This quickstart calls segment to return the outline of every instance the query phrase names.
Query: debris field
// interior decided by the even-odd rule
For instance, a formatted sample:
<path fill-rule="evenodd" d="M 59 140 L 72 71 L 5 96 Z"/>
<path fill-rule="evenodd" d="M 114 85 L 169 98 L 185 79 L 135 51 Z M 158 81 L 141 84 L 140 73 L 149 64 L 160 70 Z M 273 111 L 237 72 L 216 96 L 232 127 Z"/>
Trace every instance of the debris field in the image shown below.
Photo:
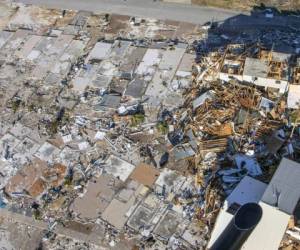
<path fill-rule="evenodd" d="M 300 147 L 300 55 L 300 33 L 297 25 L 282 29 L 266 26 L 250 27 L 237 31 L 229 22 L 198 25 L 167 20 L 157 20 L 103 13 L 99 14 L 83 11 L 45 9 L 30 5 L 0 3 L 0 149 L 0 225 L 0 246 L 9 249 L 205 249 L 214 249 L 213 244 L 237 209 L 249 201 L 260 204 L 264 211 L 281 220 L 277 234 L 270 237 L 279 249 L 299 249 Z M 263 218 L 241 249 L 250 249 L 262 233 L 257 232 L 268 225 L 268 218 Z M 272 200 L 272 186 L 278 186 L 279 193 L 276 202 Z M 290 186 L 289 199 L 282 201 L 280 197 Z M 249 194 L 242 199 L 239 191 Z M 284 166 L 291 167 L 288 172 Z"/>

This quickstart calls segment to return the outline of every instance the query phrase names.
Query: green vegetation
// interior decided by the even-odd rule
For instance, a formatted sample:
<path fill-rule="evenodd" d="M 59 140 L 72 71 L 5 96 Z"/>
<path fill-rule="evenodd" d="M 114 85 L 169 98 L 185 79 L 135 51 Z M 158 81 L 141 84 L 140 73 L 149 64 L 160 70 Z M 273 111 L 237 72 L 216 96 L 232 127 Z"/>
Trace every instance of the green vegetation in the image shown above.
<path fill-rule="evenodd" d="M 294 111 L 290 114 L 290 118 L 292 123 L 299 123 L 300 119 L 300 110 L 296 110 Z"/>
<path fill-rule="evenodd" d="M 35 109 L 35 105 L 31 103 L 31 104 L 28 105 L 27 108 L 29 112 L 36 110 Z"/>
<path fill-rule="evenodd" d="M 141 114 L 136 114 L 132 116 L 131 119 L 131 126 L 133 127 L 138 126 L 138 125 L 143 123 L 145 120 L 145 115 Z"/>
<path fill-rule="evenodd" d="M 62 123 L 64 124 L 70 122 L 70 120 L 71 118 L 69 113 L 65 112 L 62 118 Z"/>
<path fill-rule="evenodd" d="M 12 100 L 12 109 L 15 114 L 16 112 L 19 108 L 21 104 L 21 100 L 19 99 L 16 99 Z"/>
<path fill-rule="evenodd" d="M 59 122 L 58 120 L 55 120 L 51 122 L 49 127 L 49 131 L 51 135 L 53 135 L 57 133 L 58 132 Z"/>
<path fill-rule="evenodd" d="M 56 134 L 58 131 L 59 127 L 63 124 L 65 124 L 69 122 L 70 120 L 70 115 L 66 112 L 61 112 L 61 116 L 57 117 L 52 121 L 51 122 L 49 126 L 49 133 L 52 135 Z"/>
<path fill-rule="evenodd" d="M 41 220 L 42 219 L 42 215 L 40 211 L 41 210 L 36 209 L 33 211 L 33 215 L 36 220 Z"/>
<path fill-rule="evenodd" d="M 168 132 L 168 126 L 167 122 L 158 122 L 156 126 L 158 131 L 163 134 L 167 134 Z"/>
<path fill-rule="evenodd" d="M 64 185 L 67 186 L 71 186 L 72 184 L 72 177 L 70 176 L 66 176 L 64 181 Z"/>

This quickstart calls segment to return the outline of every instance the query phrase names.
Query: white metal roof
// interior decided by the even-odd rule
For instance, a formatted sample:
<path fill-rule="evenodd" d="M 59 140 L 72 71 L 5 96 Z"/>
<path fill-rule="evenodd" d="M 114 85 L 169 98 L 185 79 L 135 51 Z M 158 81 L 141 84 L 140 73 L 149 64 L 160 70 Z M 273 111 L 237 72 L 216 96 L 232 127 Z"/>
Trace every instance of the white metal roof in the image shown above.
<path fill-rule="evenodd" d="M 289 85 L 289 90 L 288 94 L 287 103 L 288 108 L 296 109 L 299 108 L 300 102 L 300 85 Z"/>
<path fill-rule="evenodd" d="M 295 208 L 300 198 L 300 164 L 294 161 L 290 160 L 286 158 L 283 158 L 266 190 L 262 198 L 262 201 L 272 206 L 276 207 L 282 211 L 288 214 L 293 214 Z"/>
<path fill-rule="evenodd" d="M 262 217 L 260 221 L 241 248 L 241 250 L 251 250 L 255 249 L 262 250 L 273 250 L 278 249 L 280 243 L 282 239 L 289 221 L 290 217 L 291 216 L 263 202 L 258 202 L 263 211 Z"/>
<path fill-rule="evenodd" d="M 236 203 L 243 205 L 247 203 L 252 202 L 258 203 L 260 200 L 267 186 L 266 184 L 246 175 L 232 192 L 226 199 L 222 208 L 217 218 L 215 226 L 212 232 L 211 238 L 208 244 L 209 249 L 212 245 L 224 230 L 229 223 L 233 217 L 233 215 L 227 212 L 228 206 L 229 208 L 231 204 Z"/>

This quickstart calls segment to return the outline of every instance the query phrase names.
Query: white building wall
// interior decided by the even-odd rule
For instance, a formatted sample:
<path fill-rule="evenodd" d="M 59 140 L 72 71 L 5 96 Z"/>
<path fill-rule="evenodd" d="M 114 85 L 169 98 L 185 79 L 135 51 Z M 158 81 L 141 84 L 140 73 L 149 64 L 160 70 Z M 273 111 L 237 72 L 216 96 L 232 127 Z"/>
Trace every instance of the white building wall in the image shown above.
<path fill-rule="evenodd" d="M 274 79 L 258 77 L 255 81 L 253 76 L 245 75 L 236 75 L 219 72 L 219 79 L 226 82 L 230 81 L 232 78 L 236 79 L 240 81 L 243 81 L 255 84 L 255 85 L 265 87 L 265 88 L 269 87 L 277 89 L 279 89 L 279 93 L 283 94 L 284 93 L 288 91 L 288 81 L 282 80 L 280 80 L 280 83 L 277 83 L 278 80 Z"/>
<path fill-rule="evenodd" d="M 279 91 L 281 94 L 285 93 L 288 89 L 288 81 L 282 80 L 281 79 L 279 84 L 278 82 L 277 84 L 278 80 L 269 78 L 265 78 L 259 77 L 255 80 L 253 80 L 253 76 L 244 75 L 243 78 L 244 81 L 247 82 L 253 83 L 258 86 L 276 88 L 274 89 L 279 89 Z"/>

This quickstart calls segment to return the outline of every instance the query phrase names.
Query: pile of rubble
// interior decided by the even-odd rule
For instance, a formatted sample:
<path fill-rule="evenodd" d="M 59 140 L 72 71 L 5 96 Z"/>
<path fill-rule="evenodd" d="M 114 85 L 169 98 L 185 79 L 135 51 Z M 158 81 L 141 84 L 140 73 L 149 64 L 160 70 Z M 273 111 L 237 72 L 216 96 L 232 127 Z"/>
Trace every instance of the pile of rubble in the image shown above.
<path fill-rule="evenodd" d="M 105 14 L 99 15 L 84 11 L 48 10 L 32 6 L 20 6 L 10 9 L 14 14 L 4 21 L 6 29 L 0 32 L 1 81 L 0 138 L 1 157 L 0 166 L 0 216 L 6 229 L 0 242 L 10 245 L 14 230 L 22 230 L 25 224 L 34 229 L 36 237 L 30 242 L 30 249 L 41 246 L 51 249 L 99 249 L 103 248 L 128 249 L 205 249 L 225 200 L 247 176 L 265 182 L 270 182 L 280 161 L 284 156 L 299 162 L 300 131 L 298 125 L 299 112 L 297 95 L 299 59 L 294 55 L 275 52 L 263 47 L 260 43 L 224 45 L 215 50 L 206 43 L 214 31 L 198 25 Z M 287 237 L 295 235 L 297 230 L 293 228 Z"/>

